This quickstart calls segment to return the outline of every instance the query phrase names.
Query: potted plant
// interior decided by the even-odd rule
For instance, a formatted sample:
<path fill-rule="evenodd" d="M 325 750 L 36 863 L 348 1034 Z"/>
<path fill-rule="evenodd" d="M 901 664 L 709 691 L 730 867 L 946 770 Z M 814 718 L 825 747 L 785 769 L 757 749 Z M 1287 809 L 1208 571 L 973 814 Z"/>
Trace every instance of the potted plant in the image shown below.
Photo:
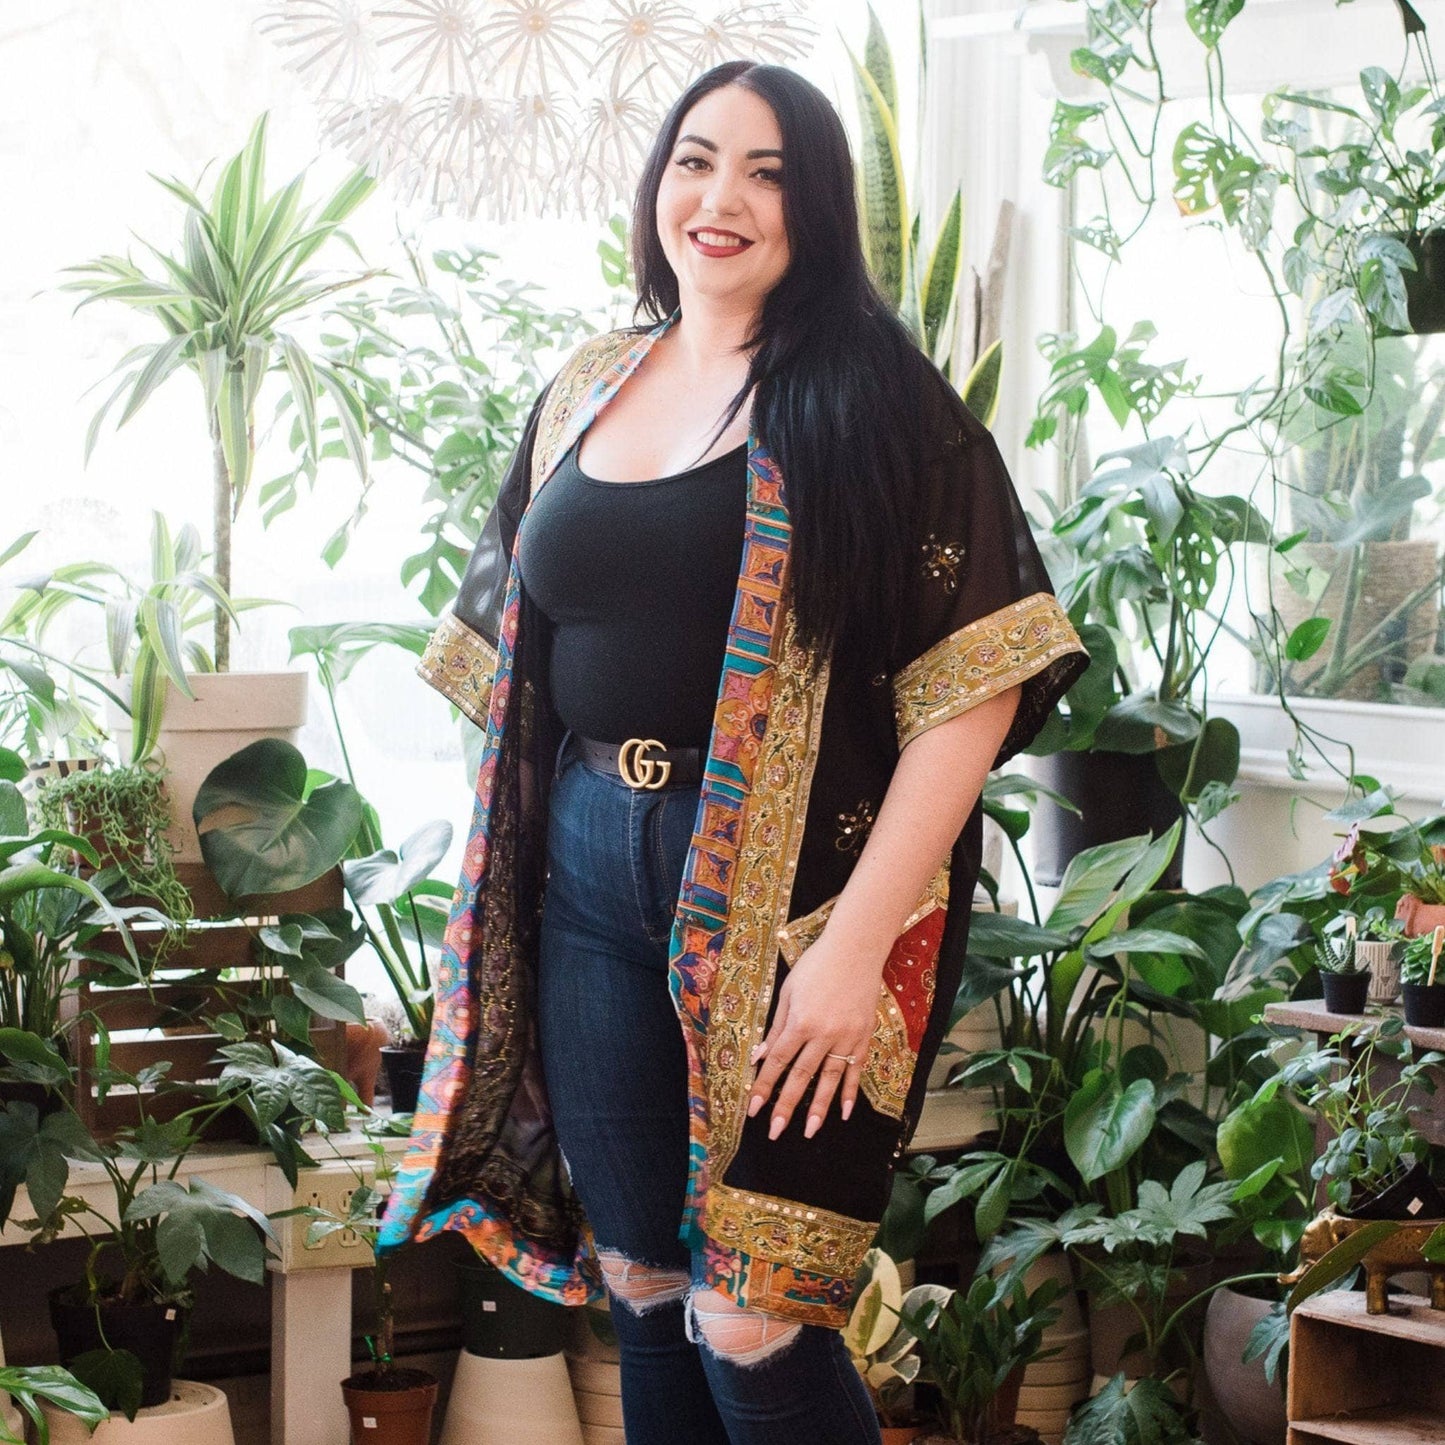
<path fill-rule="evenodd" d="M 1315 947 L 1315 963 L 1320 975 L 1326 1008 L 1332 1013 L 1347 1014 L 1363 1014 L 1371 976 L 1357 955 L 1354 930 L 1343 937 L 1325 937 Z M 1353 925 L 1354 920 L 1351 915 L 1347 921 Z"/>
<path fill-rule="evenodd" d="M 1039 1438 L 1035 1431 L 1015 1428 L 1014 1415 L 1023 1368 L 1039 1354 L 1043 1332 L 1059 1315 L 1052 1305 L 1061 1288 L 1053 1279 L 1029 1291 L 1016 1271 L 1006 1271 L 1000 1278 L 980 1270 L 967 1289 L 949 1291 L 946 1300 L 930 1300 L 902 1311 L 900 1324 L 912 1334 L 923 1365 L 918 1377 L 937 1388 L 947 1439 L 969 1445 L 1024 1445 Z"/>
<path fill-rule="evenodd" d="M 130 924 L 150 924 L 153 934 L 166 935 L 172 923 L 160 912 L 144 905 L 118 906 L 110 898 L 129 891 L 118 869 L 111 867 L 84 879 L 54 863 L 76 854 L 92 864 L 98 860 L 90 841 L 61 829 L 32 827 L 27 802 L 13 781 L 0 778 L 0 1028 L 25 1031 L 46 1040 L 55 1049 L 68 1056 L 63 1020 L 67 995 L 76 988 L 75 967 L 103 932 L 112 931 L 121 948 L 105 956 L 113 973 L 134 982 L 145 976 Z M 11 1080 L 0 1085 L 0 1098 L 27 1102 L 43 1115 L 60 1107 L 60 1101 L 46 1081 Z"/>
<path fill-rule="evenodd" d="M 1239 735 L 1232 722 L 1209 716 L 1201 685 L 1217 629 L 1219 560 L 1238 544 L 1274 544 L 1271 530 L 1251 503 L 1238 496 L 1212 497 L 1195 488 L 1188 451 L 1179 438 L 1163 437 L 1100 455 L 1097 472 L 1053 523 L 1046 546 L 1061 600 L 1077 627 L 1086 627 L 1092 665 L 1028 750 L 1041 758 L 1041 778 L 1077 806 L 1077 816 L 1046 804 L 1039 817 L 1037 877 L 1056 885 L 1070 858 L 1085 847 L 1149 831 L 1160 834 L 1189 806 L 1203 825 L 1228 805 L 1239 762 Z M 1180 886 L 1182 850 L 1164 873 L 1164 887 Z"/>
<path fill-rule="evenodd" d="M 152 900 L 171 922 L 182 926 L 192 918 L 191 896 L 175 872 L 170 835 L 172 816 L 161 771 L 151 766 L 102 765 L 50 780 L 37 789 L 36 810 L 43 827 L 75 833 L 90 841 L 100 867 L 114 867 L 129 895 Z M 186 934 L 183 927 L 171 931 L 169 936 L 179 941 Z M 76 857 L 83 866 L 90 861 L 81 854 Z"/>
<path fill-rule="evenodd" d="M 91 1432 L 109 1417 L 109 1411 L 99 1398 L 68 1371 L 55 1366 L 11 1367 L 0 1362 L 0 1401 L 12 1399 L 34 1424 L 39 1445 L 49 1445 L 49 1427 L 39 1403 L 45 1401 L 82 1420 Z M 0 1445 L 26 1445 L 18 1411 L 8 1411 L 0 1402 Z"/>
<path fill-rule="evenodd" d="M 1369 970 L 1371 977 L 1369 1001 L 1385 1005 L 1393 1003 L 1399 996 L 1399 957 L 1405 936 L 1402 925 L 1377 907 L 1369 909 L 1358 923 L 1355 948 L 1363 966 Z"/>
<path fill-rule="evenodd" d="M 337 1127 L 344 1125 L 342 1098 L 327 1070 L 275 1043 L 269 1051 L 250 1044 L 222 1049 L 230 1061 L 218 1082 L 202 1089 L 202 1099 L 163 1121 L 155 1115 L 154 1102 L 174 1091 L 158 1066 L 138 1075 L 110 1066 L 110 1035 L 101 1021 L 92 1019 L 99 1040 L 93 1081 L 102 1095 L 118 1088 L 134 1092 L 136 1124 L 99 1139 L 85 1126 L 74 1100 L 76 1070 L 48 1041 L 22 1030 L 0 1029 L 1 1075 L 62 1089 L 65 1110 L 42 1119 L 28 1103 L 7 1103 L 0 1135 L 0 1228 L 10 1218 L 17 1186 L 24 1182 L 34 1217 L 14 1221 L 43 1243 L 72 1228 L 90 1243 L 81 1280 L 51 1291 L 51 1315 L 65 1363 L 107 1403 L 133 1419 L 138 1409 L 167 1399 L 174 1358 L 182 1348 L 195 1275 L 212 1265 L 255 1284 L 263 1283 L 267 1239 L 275 1240 L 267 1218 L 244 1200 L 196 1176 L 183 1183 L 176 1175 L 218 1116 L 234 1103 L 247 1111 L 258 1125 L 273 1123 L 285 1113 Z M 68 1190 L 71 1160 L 99 1167 L 114 1197 L 109 1211 Z M 277 1161 L 294 1184 L 297 1175 L 294 1154 L 278 1150 Z"/>
<path fill-rule="evenodd" d="M 905 1311 L 917 1311 L 927 1304 L 945 1305 L 954 1291 L 935 1284 L 915 1285 L 905 1293 L 896 1262 L 876 1246 L 865 1255 L 849 1320 L 842 1334 L 854 1364 L 869 1391 L 877 1413 L 884 1445 L 910 1445 L 925 1428 L 912 1409 L 911 1388 L 923 1363 L 916 1350 L 917 1338 L 903 1321 Z"/>
<path fill-rule="evenodd" d="M 1388 1016 L 1377 1024 L 1334 1035 L 1322 1048 L 1300 1051 L 1285 1059 L 1279 1070 L 1280 1084 L 1294 1091 L 1324 1122 L 1330 1134 L 1311 1166 L 1311 1178 L 1323 1185 L 1328 1200 L 1340 1214 L 1354 1219 L 1445 1219 L 1445 1202 L 1427 1173 L 1428 1145 L 1410 1120 L 1420 1094 L 1434 1092 L 1433 1067 L 1445 1061 L 1445 1054 L 1430 1052 L 1417 1055 L 1398 1016 Z"/>
<path fill-rule="evenodd" d="M 1400 969 L 1400 985 L 1406 1024 L 1436 1028 L 1445 1027 L 1445 976 L 1439 976 L 1438 968 L 1442 944 L 1445 939 L 1445 925 L 1438 925 L 1431 934 L 1414 937 L 1405 942 Z"/>
<path fill-rule="evenodd" d="M 372 1331 L 364 1338 L 372 1363 L 340 1383 L 351 1421 L 352 1438 L 382 1445 L 427 1445 L 440 1382 L 427 1370 L 397 1366 L 395 1359 L 395 1323 L 389 1255 L 376 1252 L 381 1224 L 378 1209 L 391 1185 L 392 1169 L 384 1146 L 377 1138 L 368 1138 L 371 1168 L 363 1172 L 351 1158 L 342 1155 L 356 1179 L 345 1215 L 313 1204 L 278 1212 L 273 1218 L 307 1217 L 306 1244 L 311 1248 L 338 1231 L 347 1231 L 360 1240 L 372 1255 Z"/>
<path fill-rule="evenodd" d="M 215 576 L 213 674 L 185 674 L 181 688 L 168 673 L 136 681 L 164 689 L 160 738 L 171 772 L 203 776 L 210 765 L 243 744 L 233 736 L 198 769 L 178 761 L 191 734 L 217 728 L 257 736 L 292 735 L 305 719 L 306 678 L 301 673 L 230 674 L 230 611 L 221 599 L 232 592 L 231 524 L 250 489 L 256 445 L 256 410 L 269 373 L 284 376 L 312 467 L 321 460 L 320 422 L 329 407 L 339 421 L 344 450 L 365 480 L 368 473 L 365 412 L 343 369 L 309 353 L 290 329 L 324 298 L 366 279 L 366 275 L 327 276 L 305 268 L 330 240 L 347 239 L 341 225 L 373 188 L 373 181 L 359 168 L 317 207 L 302 205 L 303 173 L 272 194 L 265 193 L 266 119 L 262 115 L 241 150 L 224 164 L 208 201 L 177 179 L 161 182 L 185 209 L 181 245 L 173 256 L 152 247 L 164 267 L 163 277 L 150 277 L 126 257 L 107 255 L 75 268 L 65 288 L 85 293 L 80 305 L 113 299 L 138 308 L 159 323 L 164 338 L 129 351 L 119 366 L 123 378 L 89 429 L 92 445 L 113 405 L 123 402 L 120 425 L 133 416 L 170 376 L 186 370 L 199 379 L 213 452 L 212 515 Z M 183 820 L 190 809 L 176 805 Z"/>

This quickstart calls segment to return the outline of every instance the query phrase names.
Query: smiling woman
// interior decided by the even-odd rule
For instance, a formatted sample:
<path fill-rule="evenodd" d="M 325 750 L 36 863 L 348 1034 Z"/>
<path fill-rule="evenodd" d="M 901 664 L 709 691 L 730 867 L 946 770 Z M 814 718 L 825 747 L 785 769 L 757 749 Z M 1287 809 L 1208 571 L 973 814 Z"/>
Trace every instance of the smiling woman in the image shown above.
<path fill-rule="evenodd" d="M 668 112 L 639 184 L 633 227 L 640 324 L 585 342 L 539 398 L 450 616 L 430 645 L 421 672 L 486 729 L 473 825 L 448 928 L 415 1137 L 388 1206 L 383 1249 L 455 1228 L 527 1290 L 573 1304 L 609 1291 L 622 1352 L 623 1406 L 630 1445 L 779 1445 L 876 1442 L 877 1422 L 839 1334 L 958 990 L 980 857 L 984 775 L 1028 743 L 1087 659 L 1050 586 L 998 449 L 876 292 L 863 262 L 847 139 L 827 97 L 787 68 L 733 61 L 701 76 Z"/>

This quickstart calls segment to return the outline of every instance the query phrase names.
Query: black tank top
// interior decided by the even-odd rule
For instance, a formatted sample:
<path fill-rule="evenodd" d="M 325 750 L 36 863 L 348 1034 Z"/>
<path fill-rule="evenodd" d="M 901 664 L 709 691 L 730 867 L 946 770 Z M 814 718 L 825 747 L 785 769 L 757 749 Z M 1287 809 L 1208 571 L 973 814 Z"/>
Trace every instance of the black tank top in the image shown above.
<path fill-rule="evenodd" d="M 580 736 L 616 744 L 633 737 L 657 738 L 664 746 L 705 746 L 709 738 L 741 559 L 746 503 L 746 442 L 700 466 L 656 480 L 616 483 L 587 478 L 578 465 L 579 438 L 532 503 L 522 530 L 518 564 L 529 595 L 552 625 L 549 671 L 552 702 L 563 723 Z"/>

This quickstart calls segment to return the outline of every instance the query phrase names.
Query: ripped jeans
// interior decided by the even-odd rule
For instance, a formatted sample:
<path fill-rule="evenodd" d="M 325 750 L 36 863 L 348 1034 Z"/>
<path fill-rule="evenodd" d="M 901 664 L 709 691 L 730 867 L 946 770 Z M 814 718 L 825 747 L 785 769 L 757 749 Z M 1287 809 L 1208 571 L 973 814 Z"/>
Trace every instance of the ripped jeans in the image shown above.
<path fill-rule="evenodd" d="M 548 844 L 549 872 L 541 934 L 538 1013 L 544 1071 L 557 1135 L 572 1181 L 594 1230 L 621 1353 L 622 1400 L 628 1445 L 876 1445 L 880 1438 L 872 1403 L 838 1331 L 741 1309 L 702 1283 L 701 1262 L 678 1238 L 688 1170 L 687 1072 L 682 1032 L 668 989 L 669 936 L 698 801 L 697 783 L 636 792 L 618 778 L 589 769 L 564 742 L 551 795 Z"/>

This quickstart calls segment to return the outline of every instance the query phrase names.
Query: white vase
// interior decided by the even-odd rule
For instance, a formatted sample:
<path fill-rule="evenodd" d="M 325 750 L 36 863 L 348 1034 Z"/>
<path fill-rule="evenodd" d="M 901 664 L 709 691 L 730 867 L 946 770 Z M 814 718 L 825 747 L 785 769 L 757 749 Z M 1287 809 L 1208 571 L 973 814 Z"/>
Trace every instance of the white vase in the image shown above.
<path fill-rule="evenodd" d="M 566 1360 L 562 1353 L 529 1359 L 489 1359 L 463 1350 L 459 1356 L 439 1445 L 584 1445 L 584 1435 L 579 1420 Z"/>
<path fill-rule="evenodd" d="M 197 790 L 212 769 L 231 755 L 261 738 L 277 738 L 294 743 L 307 715 L 308 674 L 302 671 L 186 674 L 196 700 L 187 699 L 169 682 L 156 754 L 166 770 L 165 787 L 174 820 L 168 834 L 177 864 L 203 861 L 191 814 Z M 123 759 L 130 758 L 131 730 L 129 716 L 111 702 L 106 713 Z"/>
<path fill-rule="evenodd" d="M 158 1406 L 141 1408 L 132 1422 L 122 1413 L 114 1412 L 91 1435 L 80 1419 L 47 1403 L 41 1404 L 53 1445 L 236 1445 L 227 1400 L 222 1390 L 205 1383 L 177 1379 L 172 1381 L 170 1398 Z"/>

